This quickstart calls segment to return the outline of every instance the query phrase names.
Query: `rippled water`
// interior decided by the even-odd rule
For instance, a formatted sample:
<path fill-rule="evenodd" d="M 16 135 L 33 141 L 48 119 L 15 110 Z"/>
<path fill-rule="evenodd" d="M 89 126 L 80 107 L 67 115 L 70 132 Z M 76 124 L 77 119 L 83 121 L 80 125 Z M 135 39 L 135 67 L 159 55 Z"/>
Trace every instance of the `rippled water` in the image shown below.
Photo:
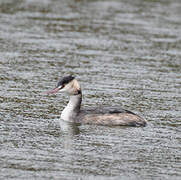
<path fill-rule="evenodd" d="M 180 11 L 181 5 L 180 0 L 133 0 L 92 1 L 84 0 L 5 0 L 0 0 L 0 82 L 1 86 L 0 97 L 0 175 L 2 179 L 113 179 L 181 179 L 181 128 L 181 116 L 180 112 L 181 100 L 181 17 Z M 110 127 L 86 125 L 77 126 L 66 124 L 60 120 L 60 114 L 67 101 L 67 96 L 60 94 L 51 96 L 47 96 L 41 93 L 54 87 L 59 77 L 67 74 L 72 74 L 76 76 L 82 85 L 84 97 L 83 102 L 83 108 L 102 105 L 122 107 L 134 111 L 148 120 L 148 126 L 143 128 Z"/>

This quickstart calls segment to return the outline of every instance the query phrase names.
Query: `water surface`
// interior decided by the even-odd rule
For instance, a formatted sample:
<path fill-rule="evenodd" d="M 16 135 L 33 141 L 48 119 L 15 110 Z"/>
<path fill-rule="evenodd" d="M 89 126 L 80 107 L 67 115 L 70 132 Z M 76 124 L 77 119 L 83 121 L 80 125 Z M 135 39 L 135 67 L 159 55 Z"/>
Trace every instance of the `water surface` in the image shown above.
<path fill-rule="evenodd" d="M 125 0 L 100 1 L 76 0 L 38 0 L 10 0 L 4 1 L 0 0 L 0 81 L 1 87 L 0 100 L 0 174 L 2 179 L 107 179 L 180 179 L 181 157 L 180 147 L 181 143 L 181 134 L 180 130 L 181 120 L 180 110 L 181 104 L 181 16 L 180 12 L 181 4 L 179 0 Z M 82 108 L 89 108 L 100 106 L 115 106 L 131 110 L 146 118 L 149 126 L 142 128 L 112 127 L 85 125 L 78 126 L 67 124 L 60 120 L 60 114 L 67 102 L 67 96 L 60 94 L 49 96 L 44 95 L 43 92 L 55 87 L 58 78 L 66 74 L 73 74 L 81 83 L 84 97 Z"/>

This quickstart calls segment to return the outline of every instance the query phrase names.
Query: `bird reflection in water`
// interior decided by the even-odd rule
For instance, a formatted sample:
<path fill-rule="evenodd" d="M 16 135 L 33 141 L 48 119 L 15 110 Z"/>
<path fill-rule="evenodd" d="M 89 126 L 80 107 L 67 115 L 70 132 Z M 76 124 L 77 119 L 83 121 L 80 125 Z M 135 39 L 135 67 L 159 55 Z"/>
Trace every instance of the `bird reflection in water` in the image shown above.
<path fill-rule="evenodd" d="M 62 133 L 63 132 L 70 135 L 76 135 L 80 133 L 79 127 L 78 126 L 80 125 L 72 122 L 68 122 L 61 119 L 59 119 L 59 122 Z"/>

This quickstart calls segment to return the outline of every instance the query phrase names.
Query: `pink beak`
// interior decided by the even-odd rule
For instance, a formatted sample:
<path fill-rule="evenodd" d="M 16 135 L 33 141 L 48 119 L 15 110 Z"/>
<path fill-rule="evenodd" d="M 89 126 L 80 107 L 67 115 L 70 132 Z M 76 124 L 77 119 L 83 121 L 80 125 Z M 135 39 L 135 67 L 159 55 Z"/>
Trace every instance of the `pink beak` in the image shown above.
<path fill-rule="evenodd" d="M 58 88 L 56 88 L 49 91 L 43 93 L 50 95 L 48 94 L 53 94 L 57 93 L 60 89 Z"/>

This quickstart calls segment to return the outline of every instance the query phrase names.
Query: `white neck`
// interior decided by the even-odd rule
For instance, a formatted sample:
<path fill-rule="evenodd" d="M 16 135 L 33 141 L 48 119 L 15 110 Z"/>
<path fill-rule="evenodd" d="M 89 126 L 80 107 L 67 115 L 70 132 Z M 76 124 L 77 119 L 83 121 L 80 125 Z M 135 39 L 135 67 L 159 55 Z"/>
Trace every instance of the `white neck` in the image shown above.
<path fill-rule="evenodd" d="M 62 118 L 63 120 L 73 122 L 75 118 L 78 114 L 80 110 L 82 98 L 82 94 L 81 93 L 76 95 L 71 95 L 69 101 L 69 102 L 62 112 L 61 116 L 61 120 Z"/>

